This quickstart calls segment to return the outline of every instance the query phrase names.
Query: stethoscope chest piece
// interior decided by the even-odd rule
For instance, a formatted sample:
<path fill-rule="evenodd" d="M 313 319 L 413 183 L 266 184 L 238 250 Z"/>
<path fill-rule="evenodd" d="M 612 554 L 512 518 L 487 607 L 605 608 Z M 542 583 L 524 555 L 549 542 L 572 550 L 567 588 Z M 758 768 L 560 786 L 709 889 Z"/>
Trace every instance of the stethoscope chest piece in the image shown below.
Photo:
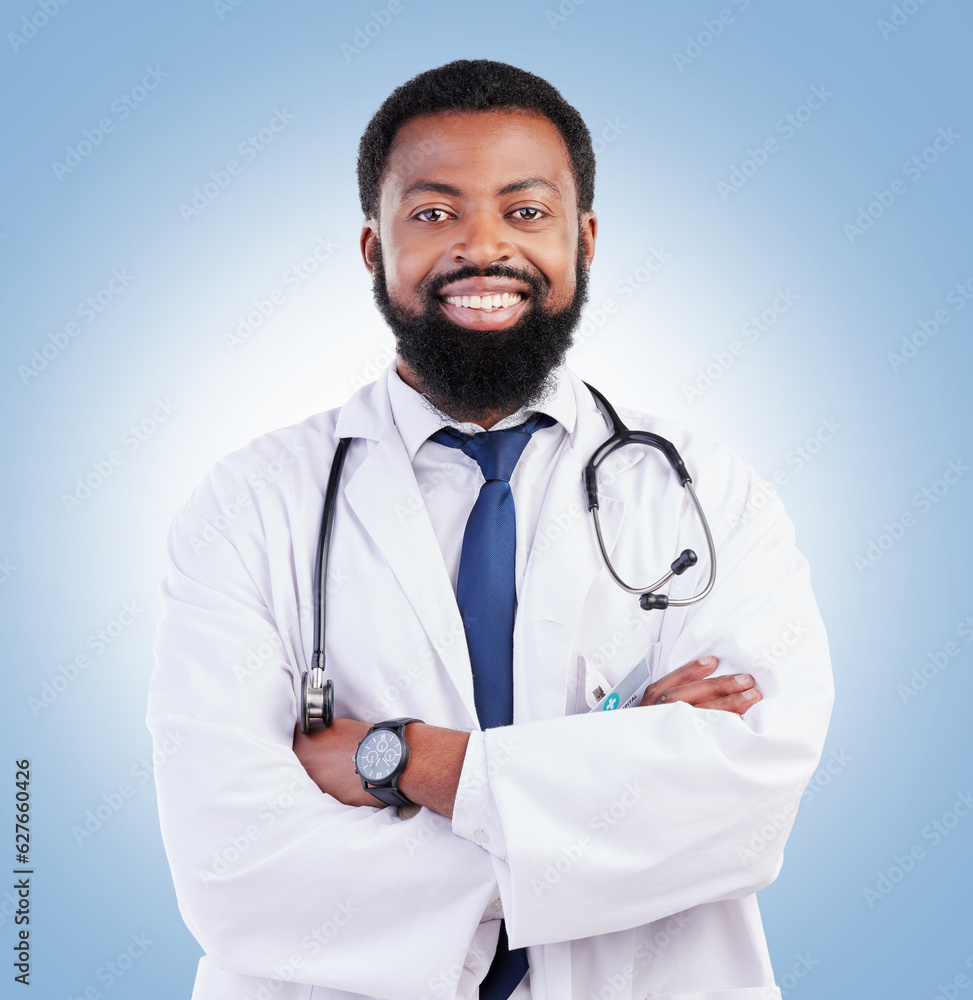
<path fill-rule="evenodd" d="M 332 726 L 334 714 L 333 682 L 329 679 L 323 682 L 323 669 L 316 667 L 309 673 L 305 671 L 302 678 L 301 707 L 301 731 L 306 734 L 313 728 L 320 724 L 326 727 Z"/>

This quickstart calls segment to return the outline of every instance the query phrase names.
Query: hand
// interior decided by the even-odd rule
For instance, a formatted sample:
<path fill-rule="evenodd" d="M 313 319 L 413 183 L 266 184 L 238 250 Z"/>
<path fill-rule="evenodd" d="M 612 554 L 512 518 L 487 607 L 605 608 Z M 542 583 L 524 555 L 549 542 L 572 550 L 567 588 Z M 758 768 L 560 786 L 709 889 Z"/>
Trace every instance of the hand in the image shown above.
<path fill-rule="evenodd" d="M 385 803 L 363 790 L 360 777 L 355 770 L 354 758 L 359 744 L 370 728 L 370 723 L 346 718 L 335 718 L 331 727 L 315 731 L 309 735 L 302 734 L 299 726 L 295 728 L 293 749 L 304 769 L 321 790 L 347 805 L 364 805 L 384 807 Z"/>
<path fill-rule="evenodd" d="M 708 677 L 716 668 L 719 662 L 715 657 L 709 656 L 684 665 L 648 686 L 640 702 L 640 706 L 653 705 L 682 701 L 701 709 L 716 709 L 742 715 L 762 698 L 752 675 L 744 674 L 721 676 L 713 678 Z"/>

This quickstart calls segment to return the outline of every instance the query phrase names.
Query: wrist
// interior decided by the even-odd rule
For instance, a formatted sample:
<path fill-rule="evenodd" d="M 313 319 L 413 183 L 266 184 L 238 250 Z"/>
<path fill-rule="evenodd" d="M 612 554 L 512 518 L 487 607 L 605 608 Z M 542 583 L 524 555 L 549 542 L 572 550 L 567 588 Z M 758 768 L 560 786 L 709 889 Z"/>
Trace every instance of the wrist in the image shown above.
<path fill-rule="evenodd" d="M 406 726 L 405 735 L 410 751 L 409 761 L 399 780 L 399 786 L 403 794 L 411 800 L 448 818 L 452 817 L 453 807 L 469 739 L 469 733 L 430 725 L 414 721 Z"/>

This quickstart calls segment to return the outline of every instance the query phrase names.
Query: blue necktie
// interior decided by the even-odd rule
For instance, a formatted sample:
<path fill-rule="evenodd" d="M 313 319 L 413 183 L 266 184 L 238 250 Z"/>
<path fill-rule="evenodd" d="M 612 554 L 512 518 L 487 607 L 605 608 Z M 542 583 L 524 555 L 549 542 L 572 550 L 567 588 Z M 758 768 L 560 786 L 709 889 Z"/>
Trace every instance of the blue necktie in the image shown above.
<path fill-rule="evenodd" d="M 539 413 L 525 423 L 514 428 L 477 433 L 471 436 L 447 427 L 430 436 L 432 441 L 459 449 L 477 461 L 485 479 L 468 520 L 464 535 L 457 585 L 457 601 L 464 624 L 472 669 L 476 712 L 482 729 L 513 724 L 513 629 L 516 606 L 516 529 L 514 504 L 509 479 L 534 430 L 554 425 L 555 419 Z M 504 922 L 501 922 L 497 951 L 479 993 L 481 1000 L 506 1000 L 529 970 L 526 949 L 509 950 Z"/>

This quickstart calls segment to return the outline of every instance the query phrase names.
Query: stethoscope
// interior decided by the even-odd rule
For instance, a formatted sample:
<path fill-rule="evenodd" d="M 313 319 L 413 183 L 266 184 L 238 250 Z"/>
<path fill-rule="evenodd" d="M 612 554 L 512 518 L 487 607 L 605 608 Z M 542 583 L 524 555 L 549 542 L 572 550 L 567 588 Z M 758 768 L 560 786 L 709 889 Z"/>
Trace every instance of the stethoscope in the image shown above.
<path fill-rule="evenodd" d="M 678 451 L 670 441 L 654 433 L 628 429 L 604 395 L 589 384 L 584 383 L 610 419 L 613 433 L 593 454 L 584 470 L 584 483 L 588 511 L 592 513 L 599 549 L 612 579 L 626 592 L 639 596 L 640 607 L 645 611 L 688 606 L 705 598 L 714 587 L 716 572 L 716 553 L 711 531 L 693 488 L 691 478 Z M 617 450 L 631 444 L 651 446 L 662 452 L 688 494 L 705 534 L 709 559 L 709 576 L 704 588 L 689 598 L 671 599 L 657 590 L 698 562 L 698 557 L 692 549 L 684 549 L 661 578 L 648 586 L 634 587 L 624 581 L 614 567 L 606 548 L 600 523 L 597 475 L 600 464 Z M 314 573 L 314 648 L 310 672 L 305 671 L 302 678 L 301 717 L 302 732 L 306 733 L 317 723 L 329 728 L 334 720 L 333 681 L 325 680 L 326 588 L 328 560 L 339 481 L 351 438 L 341 438 L 336 448 L 327 485 Z"/>

